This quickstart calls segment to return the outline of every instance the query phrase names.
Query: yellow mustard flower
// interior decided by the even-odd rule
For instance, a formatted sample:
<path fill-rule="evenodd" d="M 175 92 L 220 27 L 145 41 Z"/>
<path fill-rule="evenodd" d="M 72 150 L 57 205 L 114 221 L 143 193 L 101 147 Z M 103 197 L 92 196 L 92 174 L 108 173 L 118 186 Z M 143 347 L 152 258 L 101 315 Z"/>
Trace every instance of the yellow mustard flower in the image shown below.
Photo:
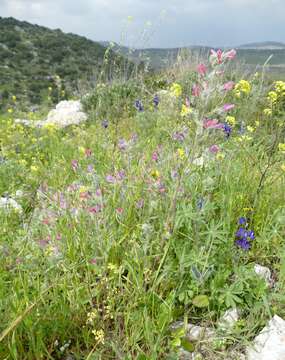
<path fill-rule="evenodd" d="M 216 159 L 218 160 L 222 160 L 226 157 L 225 156 L 223 153 L 219 152 L 218 152 L 216 156 Z"/>
<path fill-rule="evenodd" d="M 240 80 L 235 86 L 236 93 L 237 92 L 241 92 L 245 94 L 249 94 L 251 90 L 251 86 L 249 82 L 245 80 Z"/>
<path fill-rule="evenodd" d="M 279 143 L 278 147 L 279 151 L 282 151 L 280 152 L 285 153 L 285 143 Z"/>
<path fill-rule="evenodd" d="M 181 96 L 182 92 L 182 89 L 181 85 L 177 83 L 173 83 L 170 89 L 170 90 L 174 96 L 178 97 Z"/>
<path fill-rule="evenodd" d="M 180 148 L 177 150 L 178 156 L 182 159 L 186 158 L 185 157 L 185 153 L 184 149 Z"/>
<path fill-rule="evenodd" d="M 281 166 L 281 170 L 285 172 L 285 164 L 282 164 Z"/>
<path fill-rule="evenodd" d="M 17 99 L 15 95 L 13 95 L 12 98 L 13 101 L 15 102 Z"/>
<path fill-rule="evenodd" d="M 252 133 L 253 132 L 255 131 L 255 128 L 251 126 L 247 126 L 247 130 Z"/>
<path fill-rule="evenodd" d="M 274 104 L 276 103 L 278 98 L 278 94 L 274 91 L 270 91 L 267 96 L 267 100 L 271 103 Z"/>
<path fill-rule="evenodd" d="M 37 172 L 38 171 L 38 167 L 34 165 L 33 164 L 30 168 L 32 172 Z"/>
<path fill-rule="evenodd" d="M 193 111 L 192 109 L 183 104 L 181 110 L 180 114 L 181 114 L 182 117 L 188 116 L 187 115 L 192 113 Z"/>
<path fill-rule="evenodd" d="M 10 108 L 6 111 L 11 114 L 12 112 L 13 114 L 13 109 L 11 108 Z"/>
<path fill-rule="evenodd" d="M 159 178 L 160 176 L 160 174 L 158 170 L 152 170 L 151 172 L 151 176 L 155 178 Z"/>
<path fill-rule="evenodd" d="M 272 114 L 272 109 L 268 108 L 267 108 L 263 110 L 263 113 L 268 116 L 271 116 Z"/>
<path fill-rule="evenodd" d="M 232 126 L 235 126 L 236 124 L 236 120 L 234 116 L 226 116 L 226 122 Z"/>

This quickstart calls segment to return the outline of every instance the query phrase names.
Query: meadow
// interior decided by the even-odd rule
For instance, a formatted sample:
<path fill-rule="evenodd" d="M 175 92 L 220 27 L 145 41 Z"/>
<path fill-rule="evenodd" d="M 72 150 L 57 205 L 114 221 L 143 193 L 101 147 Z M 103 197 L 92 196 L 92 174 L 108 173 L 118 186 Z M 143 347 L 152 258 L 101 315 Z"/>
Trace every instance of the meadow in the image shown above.
<path fill-rule="evenodd" d="M 89 118 L 86 123 L 61 129 L 54 126 L 30 127 L 15 123 L 20 105 L 15 94 L 9 94 L 9 103 L 0 120 L 0 193 L 1 197 L 0 258 L 0 359 L 24 360 L 55 359 L 125 359 L 149 360 L 162 359 L 178 359 L 181 347 L 200 354 L 199 359 L 238 359 L 253 338 L 274 314 L 285 317 L 285 207 L 285 83 L 281 81 L 264 82 L 264 70 L 241 77 L 234 67 L 235 50 L 225 52 L 213 50 L 209 59 L 194 65 L 180 62 L 158 74 L 138 75 L 132 79 L 98 84 L 81 99 Z M 185 338 L 185 329 L 171 331 L 171 324 L 178 320 L 210 327 L 222 335 L 219 341 L 191 342 Z M 239 308 L 240 318 L 231 329 L 219 331 L 218 320 L 227 310 Z M 269 286 L 254 271 L 254 264 L 270 267 L 273 282 Z M 38 114 L 29 113 L 24 115 L 33 120 Z"/>

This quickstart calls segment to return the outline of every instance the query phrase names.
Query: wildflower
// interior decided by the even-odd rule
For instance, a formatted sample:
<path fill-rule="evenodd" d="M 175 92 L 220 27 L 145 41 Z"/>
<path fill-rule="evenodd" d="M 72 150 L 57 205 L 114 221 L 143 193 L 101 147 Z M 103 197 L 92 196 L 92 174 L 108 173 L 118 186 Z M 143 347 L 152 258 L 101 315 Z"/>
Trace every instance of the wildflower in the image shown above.
<path fill-rule="evenodd" d="M 170 173 L 172 180 L 176 180 L 177 179 L 179 175 L 177 171 L 175 170 L 171 170 L 171 175 Z"/>
<path fill-rule="evenodd" d="M 197 66 L 197 71 L 201 76 L 205 76 L 207 71 L 207 68 L 205 64 L 201 63 Z"/>
<path fill-rule="evenodd" d="M 193 111 L 192 109 L 183 104 L 181 110 L 180 114 L 181 114 L 182 117 L 184 117 L 192 113 Z"/>
<path fill-rule="evenodd" d="M 106 181 L 109 183 L 115 183 L 116 182 L 116 178 L 115 177 L 111 175 L 107 175 L 106 177 Z"/>
<path fill-rule="evenodd" d="M 11 108 L 10 108 L 6 111 L 11 114 L 12 112 L 13 114 L 13 109 Z"/>
<path fill-rule="evenodd" d="M 119 139 L 118 144 L 118 148 L 122 151 L 127 149 L 127 146 L 128 144 L 125 139 Z"/>
<path fill-rule="evenodd" d="M 38 171 L 38 167 L 34 165 L 33 164 L 30 168 L 32 172 L 37 172 Z"/>
<path fill-rule="evenodd" d="M 224 53 L 224 57 L 227 59 L 232 60 L 235 58 L 237 53 L 235 49 L 231 49 L 230 51 Z"/>
<path fill-rule="evenodd" d="M 210 152 L 214 154 L 218 153 L 220 149 L 218 145 L 212 145 L 209 149 Z"/>
<path fill-rule="evenodd" d="M 185 153 L 184 149 L 180 148 L 177 150 L 178 155 L 180 159 L 184 159 L 185 157 Z"/>
<path fill-rule="evenodd" d="M 240 217 L 238 220 L 239 225 L 241 225 L 241 227 L 237 230 L 236 235 L 237 240 L 235 241 L 236 245 L 246 251 L 250 249 L 251 245 L 251 241 L 255 239 L 255 236 L 254 231 L 245 229 L 248 227 L 248 223 L 246 218 L 244 217 Z"/>
<path fill-rule="evenodd" d="M 278 147 L 279 151 L 282 151 L 280 152 L 285 153 L 285 143 L 279 143 Z"/>
<path fill-rule="evenodd" d="M 200 85 L 195 84 L 194 86 L 193 84 L 192 91 L 192 95 L 195 97 L 199 97 L 201 92 L 201 90 L 199 86 Z"/>
<path fill-rule="evenodd" d="M 17 99 L 15 95 L 13 95 L 12 98 L 13 101 L 15 102 Z"/>
<path fill-rule="evenodd" d="M 74 172 L 75 171 L 78 169 L 79 165 L 79 164 L 78 160 L 75 160 L 75 159 L 71 161 L 71 166 Z"/>
<path fill-rule="evenodd" d="M 276 92 L 274 91 L 270 91 L 267 96 L 268 101 L 272 104 L 275 104 L 277 102 L 278 96 Z"/>
<path fill-rule="evenodd" d="M 247 219 L 244 217 L 240 217 L 238 221 L 239 224 L 242 225 L 247 224 Z"/>
<path fill-rule="evenodd" d="M 224 125 L 224 129 L 223 129 L 225 133 L 227 138 L 231 135 L 232 129 L 232 127 L 226 123 Z"/>
<path fill-rule="evenodd" d="M 181 85 L 180 85 L 177 83 L 173 83 L 170 89 L 170 90 L 175 97 L 177 97 L 181 96 L 182 93 L 182 89 Z"/>
<path fill-rule="evenodd" d="M 159 178 L 160 176 L 160 174 L 158 170 L 152 170 L 151 172 L 151 176 L 155 178 Z"/>
<path fill-rule="evenodd" d="M 135 107 L 139 112 L 143 112 L 144 110 L 144 108 L 142 102 L 140 100 L 136 100 L 135 103 Z"/>
<path fill-rule="evenodd" d="M 92 154 L 92 153 L 91 149 L 85 149 L 85 155 L 87 158 L 91 156 Z"/>
<path fill-rule="evenodd" d="M 185 103 L 186 107 L 190 108 L 191 105 L 189 96 L 186 96 L 185 101 Z"/>
<path fill-rule="evenodd" d="M 263 110 L 263 113 L 267 116 L 271 116 L 272 114 L 272 109 L 268 108 L 267 108 Z"/>
<path fill-rule="evenodd" d="M 136 206 L 138 209 L 142 209 L 144 206 L 144 199 L 140 199 L 136 202 Z"/>
<path fill-rule="evenodd" d="M 98 313 L 97 309 L 96 309 L 92 310 L 93 311 L 87 313 L 87 317 L 86 324 L 93 324 L 93 323 L 96 319 L 98 315 Z"/>
<path fill-rule="evenodd" d="M 96 204 L 95 206 L 88 208 L 88 212 L 92 214 L 96 214 L 100 212 L 101 212 L 102 208 L 103 207 L 99 204 Z"/>
<path fill-rule="evenodd" d="M 183 132 L 177 132 L 179 131 L 175 132 L 172 136 L 173 140 L 179 141 L 182 142 L 185 140 L 185 136 Z"/>
<path fill-rule="evenodd" d="M 152 160 L 156 162 L 158 161 L 159 157 L 159 156 L 158 152 L 154 151 L 156 152 L 153 152 L 152 156 Z"/>
<path fill-rule="evenodd" d="M 89 260 L 89 263 L 92 265 L 96 265 L 97 263 L 97 259 L 95 258 L 93 258 Z"/>
<path fill-rule="evenodd" d="M 108 128 L 109 124 L 107 120 L 103 120 L 101 123 L 102 127 L 106 128 L 104 129 Z"/>
<path fill-rule="evenodd" d="M 81 146 L 78 148 L 78 149 L 81 154 L 85 154 L 85 148 Z"/>
<path fill-rule="evenodd" d="M 281 167 L 280 167 L 283 172 L 285 172 L 285 164 L 282 164 Z"/>
<path fill-rule="evenodd" d="M 121 215 L 122 213 L 123 215 L 123 211 L 124 211 L 122 207 L 120 207 L 116 209 L 117 214 Z"/>
<path fill-rule="evenodd" d="M 228 91 L 230 91 L 234 88 L 235 84 L 233 81 L 230 81 L 226 83 L 223 85 L 223 90 Z"/>
<path fill-rule="evenodd" d="M 257 119 L 255 122 L 256 127 L 259 127 L 260 125 L 260 123 Z"/>
<path fill-rule="evenodd" d="M 235 106 L 234 104 L 225 104 L 223 107 L 223 111 L 226 112 L 227 112 L 233 109 Z"/>
<path fill-rule="evenodd" d="M 214 64 L 215 62 L 219 64 L 222 64 L 223 60 L 222 59 L 223 53 L 221 49 L 220 49 L 216 51 L 212 49 L 211 50 L 210 61 L 211 59 Z"/>
<path fill-rule="evenodd" d="M 245 94 L 247 95 L 249 94 L 251 90 L 251 86 L 249 82 L 245 80 L 240 80 L 235 86 L 235 88 L 236 92 L 240 92 Z"/>
<path fill-rule="evenodd" d="M 49 92 L 53 91 L 52 90 L 52 87 L 48 87 Z"/>
<path fill-rule="evenodd" d="M 153 103 L 156 108 L 158 107 L 159 103 L 159 98 L 157 94 L 156 94 L 153 99 Z"/>
<path fill-rule="evenodd" d="M 124 170 L 121 170 L 117 172 L 115 176 L 117 180 L 121 181 L 124 180 L 124 179 L 126 175 Z"/>
<path fill-rule="evenodd" d="M 216 119 L 205 119 L 203 123 L 203 127 L 206 129 L 220 129 L 224 128 L 224 125 L 221 123 Z"/>
<path fill-rule="evenodd" d="M 234 116 L 227 116 L 226 119 L 226 121 L 229 125 L 234 126 L 236 125 L 236 120 Z"/>
<path fill-rule="evenodd" d="M 89 173 L 93 173 L 94 171 L 94 166 L 91 164 L 90 163 L 87 167 L 87 172 Z"/>
<path fill-rule="evenodd" d="M 252 133 L 253 132 L 255 131 L 255 128 L 251 126 L 247 126 L 247 130 Z"/>
<path fill-rule="evenodd" d="M 218 152 L 216 156 L 216 159 L 219 160 L 223 160 L 225 157 L 226 156 L 222 153 Z"/>
<path fill-rule="evenodd" d="M 101 328 L 101 330 L 92 330 L 92 334 L 94 335 L 97 342 L 100 343 L 104 344 L 104 332 Z"/>

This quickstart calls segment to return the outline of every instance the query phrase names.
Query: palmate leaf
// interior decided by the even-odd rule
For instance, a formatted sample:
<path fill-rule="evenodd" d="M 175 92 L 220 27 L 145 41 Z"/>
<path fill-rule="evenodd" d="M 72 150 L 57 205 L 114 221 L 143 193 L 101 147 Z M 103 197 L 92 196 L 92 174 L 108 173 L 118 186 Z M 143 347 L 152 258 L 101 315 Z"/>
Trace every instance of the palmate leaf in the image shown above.
<path fill-rule="evenodd" d="M 195 297 L 192 302 L 194 306 L 199 307 L 197 308 L 202 308 L 210 306 L 209 305 L 209 299 L 207 295 L 199 295 Z"/>

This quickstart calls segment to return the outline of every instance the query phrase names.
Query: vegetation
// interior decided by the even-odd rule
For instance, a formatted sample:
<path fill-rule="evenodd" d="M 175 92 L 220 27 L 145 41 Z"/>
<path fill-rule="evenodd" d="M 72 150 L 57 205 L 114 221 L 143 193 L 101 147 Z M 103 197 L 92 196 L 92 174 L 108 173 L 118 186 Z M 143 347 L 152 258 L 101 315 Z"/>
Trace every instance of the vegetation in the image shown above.
<path fill-rule="evenodd" d="M 32 104 L 42 104 L 44 100 L 51 104 L 75 94 L 80 94 L 98 82 L 107 80 L 111 76 L 117 76 L 118 69 L 123 76 L 128 77 L 134 68 L 132 64 L 110 50 L 97 43 L 77 35 L 64 33 L 60 30 L 51 30 L 42 26 L 34 25 L 11 18 L 0 18 L 0 56 L 1 60 L 0 71 L 0 111 L 6 110 L 11 104 L 11 94 L 21 100 L 21 104 L 25 108 Z M 104 79 L 101 77 L 104 72 Z"/>
<path fill-rule="evenodd" d="M 241 352 L 270 316 L 276 313 L 284 317 L 285 251 L 284 243 L 285 227 L 284 189 L 285 177 L 285 83 L 281 81 L 268 87 L 264 85 L 263 74 L 256 74 L 247 79 L 238 79 L 229 64 L 236 52 L 212 52 L 209 64 L 200 63 L 193 72 L 183 63 L 156 76 L 97 85 L 83 100 L 89 119 L 87 124 L 61 129 L 50 126 L 42 128 L 25 127 L 14 122 L 19 101 L 14 98 L 14 110 L 1 118 L 0 142 L 1 146 L 0 181 L 1 206 L 0 251 L 0 359 L 177 359 L 178 346 L 198 351 L 203 344 L 186 342 L 183 332 L 170 332 L 170 325 L 177 319 L 188 319 L 193 323 L 215 327 L 221 315 L 228 309 L 238 307 L 242 316 L 232 330 L 222 331 L 222 341 L 204 345 L 202 352 L 206 359 L 235 359 L 233 351 Z M 253 269 L 255 263 L 270 266 L 274 281 L 269 288 Z"/>

